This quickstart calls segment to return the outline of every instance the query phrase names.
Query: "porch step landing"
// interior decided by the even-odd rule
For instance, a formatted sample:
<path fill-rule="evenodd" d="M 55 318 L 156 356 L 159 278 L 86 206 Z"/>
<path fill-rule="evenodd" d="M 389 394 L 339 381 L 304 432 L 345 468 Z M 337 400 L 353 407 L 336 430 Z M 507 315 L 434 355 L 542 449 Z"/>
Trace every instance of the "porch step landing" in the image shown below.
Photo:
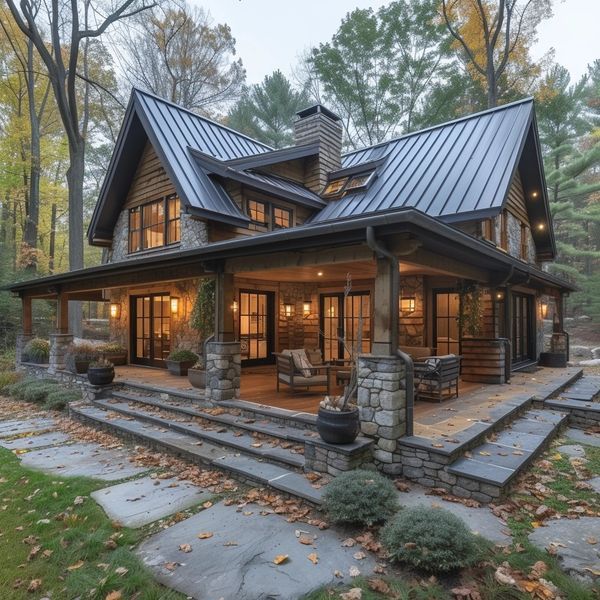
<path fill-rule="evenodd" d="M 322 490 L 313 487 L 307 478 L 296 470 L 304 463 L 303 455 L 286 454 L 283 448 L 263 448 L 246 447 L 249 439 L 242 441 L 237 437 L 238 449 L 233 445 L 232 434 L 226 436 L 215 432 L 205 432 L 201 438 L 196 426 L 182 422 L 168 421 L 150 414 L 142 415 L 142 411 L 130 409 L 126 403 L 115 404 L 102 401 L 92 405 L 83 405 L 70 406 L 69 410 L 72 417 L 157 449 L 169 452 L 192 462 L 216 468 L 227 472 L 241 479 L 268 486 L 278 491 L 298 497 L 317 505 L 321 503 Z"/>
<path fill-rule="evenodd" d="M 455 490 L 475 491 L 495 497 L 506 491 L 506 486 L 536 458 L 550 442 L 567 419 L 567 415 L 549 410 L 537 410 L 531 409 L 513 421 L 509 426 L 495 434 L 487 441 L 467 452 L 448 466 L 447 472 L 457 478 Z"/>

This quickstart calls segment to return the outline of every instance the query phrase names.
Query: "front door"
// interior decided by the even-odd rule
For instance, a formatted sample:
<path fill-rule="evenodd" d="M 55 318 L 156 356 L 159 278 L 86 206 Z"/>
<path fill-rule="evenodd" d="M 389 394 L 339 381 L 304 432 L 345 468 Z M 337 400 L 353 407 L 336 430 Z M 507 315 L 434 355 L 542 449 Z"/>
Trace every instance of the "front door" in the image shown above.
<path fill-rule="evenodd" d="M 534 339 L 533 332 L 533 300 L 532 296 L 512 293 L 512 332 L 511 336 L 512 346 L 512 360 L 513 364 L 523 363 L 532 360 L 533 354 L 533 343 Z"/>
<path fill-rule="evenodd" d="M 273 354 L 274 348 L 274 292 L 258 292 L 257 291 L 240 291 L 239 302 L 239 337 L 241 349 L 241 358 L 244 365 L 272 364 L 274 360 Z"/>
<path fill-rule="evenodd" d="M 171 350 L 171 326 L 170 297 L 168 293 L 160 293 L 131 297 L 132 363 L 152 366 L 165 367 L 165 361 Z"/>
<path fill-rule="evenodd" d="M 345 297 L 343 293 L 321 295 L 320 303 L 321 339 L 321 348 L 325 362 L 343 359 L 347 360 L 351 357 L 351 353 L 357 350 L 360 327 L 362 320 L 362 345 L 360 352 L 369 353 L 371 344 L 371 317 L 370 296 L 369 292 L 354 292 Z"/>
<path fill-rule="evenodd" d="M 460 354 L 460 338 L 459 323 L 460 295 L 453 290 L 434 290 L 433 340 L 437 355 Z"/>

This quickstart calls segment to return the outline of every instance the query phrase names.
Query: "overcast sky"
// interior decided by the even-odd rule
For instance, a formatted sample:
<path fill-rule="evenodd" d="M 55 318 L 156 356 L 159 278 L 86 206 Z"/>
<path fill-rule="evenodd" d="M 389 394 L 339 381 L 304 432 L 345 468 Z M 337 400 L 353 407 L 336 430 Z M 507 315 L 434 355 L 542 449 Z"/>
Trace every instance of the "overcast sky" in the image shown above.
<path fill-rule="evenodd" d="M 337 28 L 343 15 L 357 7 L 364 8 L 371 6 L 376 9 L 390 1 L 376 0 L 248 0 L 190 0 L 195 4 L 209 10 L 215 21 L 229 24 L 237 41 L 237 48 L 246 68 L 248 84 L 259 82 L 267 74 L 278 68 L 288 75 L 296 62 L 297 56 L 305 49 L 330 39 Z M 554 18 L 540 25 L 539 40 L 534 49 L 534 57 L 538 58 L 553 46 L 556 60 L 568 68 L 574 78 L 581 76 L 586 70 L 586 65 L 600 56 L 600 35 L 598 31 L 600 20 L 600 0 L 555 0 Z"/>

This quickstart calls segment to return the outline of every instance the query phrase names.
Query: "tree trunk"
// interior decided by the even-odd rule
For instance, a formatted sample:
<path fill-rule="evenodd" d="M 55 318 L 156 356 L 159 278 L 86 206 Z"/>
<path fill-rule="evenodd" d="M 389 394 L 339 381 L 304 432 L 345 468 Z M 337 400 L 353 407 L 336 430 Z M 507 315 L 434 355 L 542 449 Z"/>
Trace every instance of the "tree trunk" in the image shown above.
<path fill-rule="evenodd" d="M 84 139 L 80 137 L 77 144 L 70 144 L 70 165 L 67 171 L 69 223 L 69 267 L 71 271 L 80 269 L 84 267 L 83 254 L 83 191 L 84 177 L 85 143 Z M 73 336 L 81 337 L 82 331 L 82 310 L 80 302 L 71 302 L 69 306 L 69 329 Z"/>
<path fill-rule="evenodd" d="M 496 107 L 497 103 L 497 81 L 496 74 L 494 66 L 494 62 L 493 53 L 490 55 L 488 55 L 486 71 L 487 71 L 487 94 L 488 108 L 492 108 Z"/>
<path fill-rule="evenodd" d="M 50 228 L 49 251 L 49 273 L 54 274 L 55 247 L 56 239 L 56 225 L 57 207 L 56 203 L 53 203 L 51 209 L 51 224 Z"/>

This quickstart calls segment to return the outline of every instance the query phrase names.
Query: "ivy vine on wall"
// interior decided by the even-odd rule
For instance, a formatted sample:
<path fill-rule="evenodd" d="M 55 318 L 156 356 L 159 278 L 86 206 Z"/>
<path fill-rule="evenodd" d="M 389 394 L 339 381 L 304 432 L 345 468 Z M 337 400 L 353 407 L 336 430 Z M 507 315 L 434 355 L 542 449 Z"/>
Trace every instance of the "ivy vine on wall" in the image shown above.
<path fill-rule="evenodd" d="M 197 294 L 192 311 L 190 325 L 199 332 L 203 339 L 214 333 L 216 280 L 206 278 L 200 280 Z"/>
<path fill-rule="evenodd" d="M 459 287 L 460 303 L 458 321 L 459 327 L 462 335 L 473 336 L 479 335 L 482 329 L 482 319 L 483 315 L 482 302 L 482 292 L 480 286 L 474 282 L 463 281 Z"/>

